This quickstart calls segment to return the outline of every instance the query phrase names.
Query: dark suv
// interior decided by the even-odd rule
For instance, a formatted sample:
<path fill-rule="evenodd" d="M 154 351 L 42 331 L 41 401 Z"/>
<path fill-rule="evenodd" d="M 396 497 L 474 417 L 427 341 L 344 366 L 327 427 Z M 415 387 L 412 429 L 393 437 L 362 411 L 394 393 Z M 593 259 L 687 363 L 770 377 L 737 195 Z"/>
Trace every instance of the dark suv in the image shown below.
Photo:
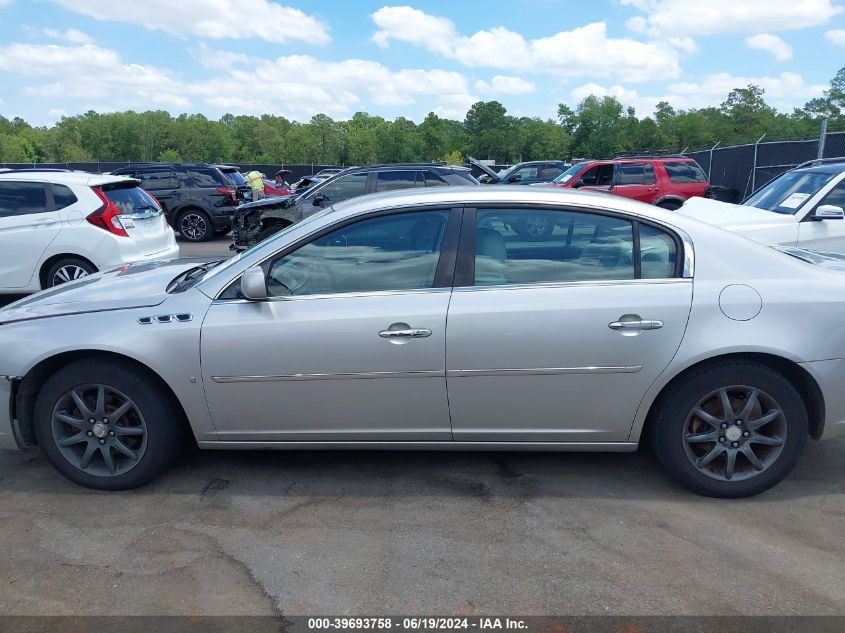
<path fill-rule="evenodd" d="M 405 163 L 372 165 L 345 169 L 316 184 L 303 192 L 286 197 L 275 197 L 244 204 L 238 207 L 234 220 L 234 242 L 232 249 L 241 250 L 252 246 L 279 231 L 335 203 L 354 197 L 370 193 L 408 188 L 458 185 L 477 185 L 478 181 L 472 176 L 470 168 L 434 163 Z"/>
<path fill-rule="evenodd" d="M 210 240 L 214 235 L 225 235 L 231 230 L 233 214 L 238 204 L 236 186 L 217 166 L 203 163 L 158 163 L 154 164 L 134 164 L 114 170 L 113 174 L 133 177 L 141 181 L 141 186 L 158 200 L 165 211 L 169 222 L 179 233 L 183 240 L 197 242 Z"/>

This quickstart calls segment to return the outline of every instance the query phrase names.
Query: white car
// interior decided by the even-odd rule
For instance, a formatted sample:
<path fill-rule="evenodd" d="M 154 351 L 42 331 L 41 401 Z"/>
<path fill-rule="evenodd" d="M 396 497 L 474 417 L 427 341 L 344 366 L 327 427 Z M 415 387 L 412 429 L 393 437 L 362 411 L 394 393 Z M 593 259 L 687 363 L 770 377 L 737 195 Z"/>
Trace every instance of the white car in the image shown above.
<path fill-rule="evenodd" d="M 128 263 L 179 257 L 179 249 L 174 233 L 157 201 L 139 186 L 139 181 L 127 177 L 55 170 L 11 170 L 0 173 L 0 294 L 21 294 L 34 292 Z"/>
<path fill-rule="evenodd" d="M 813 161 L 785 173 L 765 185 L 740 205 L 721 202 L 699 197 L 691 198 L 679 209 L 679 213 L 712 223 L 756 241 L 766 244 L 845 254 L 845 158 L 825 161 Z"/>

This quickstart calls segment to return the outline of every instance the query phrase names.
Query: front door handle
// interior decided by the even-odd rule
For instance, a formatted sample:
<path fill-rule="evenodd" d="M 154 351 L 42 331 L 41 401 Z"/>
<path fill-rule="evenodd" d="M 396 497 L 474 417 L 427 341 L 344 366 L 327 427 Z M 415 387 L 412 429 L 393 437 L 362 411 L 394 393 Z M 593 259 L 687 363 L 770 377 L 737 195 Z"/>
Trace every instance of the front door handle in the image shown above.
<path fill-rule="evenodd" d="M 641 320 L 635 320 L 615 321 L 608 324 L 609 328 L 617 331 L 636 330 L 654 330 L 662 328 L 664 326 L 664 322 L 660 320 Z"/>
<path fill-rule="evenodd" d="M 379 337 L 386 339 L 409 338 L 425 338 L 431 336 L 432 333 L 430 329 L 422 328 L 407 328 L 409 329 L 384 330 L 379 332 Z"/>

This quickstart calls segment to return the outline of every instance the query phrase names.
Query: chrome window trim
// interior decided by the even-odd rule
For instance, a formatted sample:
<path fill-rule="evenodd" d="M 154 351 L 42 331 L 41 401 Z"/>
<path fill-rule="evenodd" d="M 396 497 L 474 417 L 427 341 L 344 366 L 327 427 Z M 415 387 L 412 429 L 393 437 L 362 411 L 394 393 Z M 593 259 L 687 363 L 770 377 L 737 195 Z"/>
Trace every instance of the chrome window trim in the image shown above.
<path fill-rule="evenodd" d="M 223 304 L 254 303 L 283 302 L 309 300 L 322 300 L 354 297 L 359 298 L 368 297 L 389 296 L 415 294 L 420 294 L 449 293 L 454 289 L 447 287 L 431 288 L 396 290 L 389 290 L 358 292 L 321 294 L 275 297 L 269 297 L 265 300 L 257 301 L 253 300 L 236 298 L 228 299 L 222 299 L 218 298 L 212 301 L 212 305 Z"/>
<path fill-rule="evenodd" d="M 692 278 L 665 278 L 663 279 L 638 279 L 616 280 L 597 280 L 566 282 L 544 282 L 521 284 L 514 284 L 454 287 L 454 292 L 502 290 L 547 289 L 575 287 L 631 285 L 671 284 L 684 283 L 691 283 Z"/>

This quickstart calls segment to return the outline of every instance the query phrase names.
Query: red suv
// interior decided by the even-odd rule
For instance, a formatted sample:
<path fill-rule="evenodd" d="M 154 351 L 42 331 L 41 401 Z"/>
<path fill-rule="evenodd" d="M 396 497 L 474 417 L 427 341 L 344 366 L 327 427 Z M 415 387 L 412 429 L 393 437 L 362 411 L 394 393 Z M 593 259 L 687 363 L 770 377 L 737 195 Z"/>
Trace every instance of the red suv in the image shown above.
<path fill-rule="evenodd" d="M 695 160 L 682 157 L 646 157 L 629 156 L 622 158 L 579 162 L 568 169 L 549 184 L 553 186 L 605 191 L 672 210 L 678 209 L 687 199 L 696 196 L 707 196 L 709 187 L 707 177 Z"/>

